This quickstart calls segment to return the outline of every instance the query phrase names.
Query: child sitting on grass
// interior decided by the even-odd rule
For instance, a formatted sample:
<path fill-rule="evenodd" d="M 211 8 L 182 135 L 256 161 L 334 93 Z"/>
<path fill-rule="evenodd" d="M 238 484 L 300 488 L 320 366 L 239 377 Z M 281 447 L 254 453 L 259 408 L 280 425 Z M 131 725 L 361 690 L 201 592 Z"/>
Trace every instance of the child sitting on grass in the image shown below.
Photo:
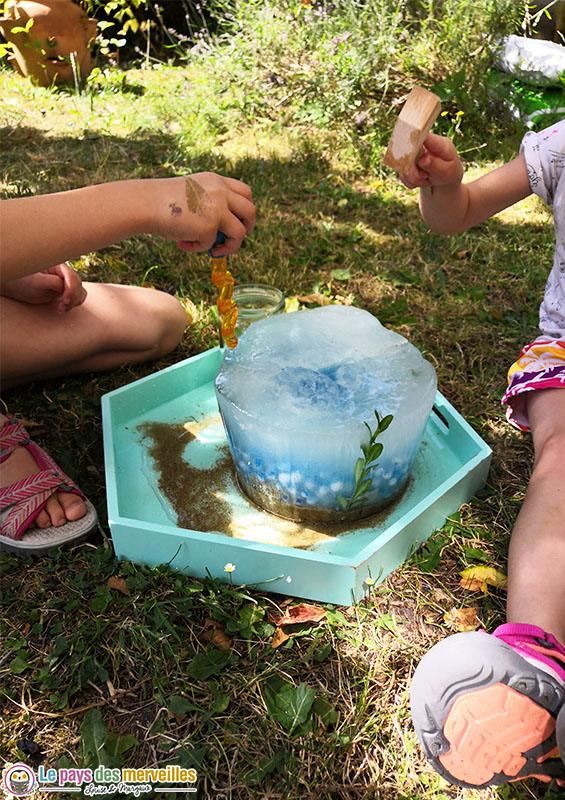
<path fill-rule="evenodd" d="M 534 192 L 553 208 L 556 239 L 555 256 L 539 315 L 541 335 L 523 348 L 508 374 L 508 386 L 504 396 L 509 421 L 523 431 L 531 430 L 535 456 L 529 487 L 511 536 L 508 567 L 507 621 L 491 634 L 476 632 L 456 634 L 434 646 L 417 666 L 412 683 L 411 704 L 414 726 L 428 760 L 441 775 L 455 785 L 479 789 L 526 777 L 565 781 L 565 653 L 565 323 L 565 119 L 538 133 L 532 131 L 525 134 L 519 155 L 509 163 L 469 183 L 462 183 L 463 168 L 451 140 L 431 134 L 425 139 L 423 155 L 401 179 L 408 188 L 420 187 L 420 207 L 423 218 L 435 233 L 452 234 L 466 230 Z"/>
<path fill-rule="evenodd" d="M 214 255 L 234 253 L 254 226 L 255 214 L 250 188 L 242 182 L 208 172 L 185 177 L 124 181 L 102 184 L 54 194 L 5 200 L 0 205 L 2 229 L 0 275 L 1 324 L 0 375 L 3 390 L 68 374 L 111 369 L 121 365 L 157 358 L 173 350 L 182 338 L 187 322 L 184 308 L 172 295 L 146 288 L 83 282 L 65 261 L 141 233 L 156 234 L 177 242 L 184 251 L 203 251 L 213 247 L 219 229 L 226 235 L 225 243 L 214 248 Z M 0 549 L 26 554 L 42 554 L 54 547 L 80 540 L 96 526 L 96 510 L 70 479 L 28 435 L 21 423 L 0 414 Z"/>

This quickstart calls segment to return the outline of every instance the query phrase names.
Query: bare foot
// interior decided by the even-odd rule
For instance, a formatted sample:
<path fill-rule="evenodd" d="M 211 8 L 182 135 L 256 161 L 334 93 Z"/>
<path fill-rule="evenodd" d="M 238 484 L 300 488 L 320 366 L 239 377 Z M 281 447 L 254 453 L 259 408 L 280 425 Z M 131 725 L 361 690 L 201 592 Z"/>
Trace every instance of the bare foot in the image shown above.
<path fill-rule="evenodd" d="M 52 526 L 60 527 L 68 521 L 80 519 L 86 512 L 85 502 L 77 494 L 62 492 L 57 492 L 48 499 L 45 507 L 34 520 L 34 524 L 40 528 L 46 528 Z M 23 447 L 18 447 L 12 453 L 0 466 L 0 487 L 8 486 L 14 482 L 39 471 L 39 467 L 31 453 Z M 0 426 L 4 425 L 7 419 L 4 415 L 0 414 Z"/>

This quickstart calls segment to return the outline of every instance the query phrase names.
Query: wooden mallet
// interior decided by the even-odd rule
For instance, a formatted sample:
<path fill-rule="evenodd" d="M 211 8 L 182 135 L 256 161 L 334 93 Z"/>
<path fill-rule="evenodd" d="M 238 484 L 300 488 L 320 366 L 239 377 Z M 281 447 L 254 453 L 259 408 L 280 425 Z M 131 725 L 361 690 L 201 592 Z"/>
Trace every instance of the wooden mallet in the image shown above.
<path fill-rule="evenodd" d="M 406 173 L 415 162 L 420 155 L 424 141 L 441 110 L 441 103 L 439 98 L 431 92 L 417 86 L 411 90 L 397 120 L 383 160 L 384 164 L 400 173 Z"/>

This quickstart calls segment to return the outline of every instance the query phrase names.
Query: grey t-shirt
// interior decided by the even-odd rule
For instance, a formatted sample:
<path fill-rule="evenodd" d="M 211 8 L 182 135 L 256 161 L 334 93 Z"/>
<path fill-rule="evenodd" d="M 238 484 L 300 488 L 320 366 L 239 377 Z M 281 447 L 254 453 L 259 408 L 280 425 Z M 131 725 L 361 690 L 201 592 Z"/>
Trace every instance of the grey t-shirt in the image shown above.
<path fill-rule="evenodd" d="M 531 189 L 546 203 L 553 206 L 553 211 L 556 242 L 553 267 L 547 280 L 544 297 L 540 307 L 539 318 L 540 331 L 545 338 L 565 339 L 565 119 L 539 132 L 530 131 L 524 137 L 520 148 L 525 157 Z"/>

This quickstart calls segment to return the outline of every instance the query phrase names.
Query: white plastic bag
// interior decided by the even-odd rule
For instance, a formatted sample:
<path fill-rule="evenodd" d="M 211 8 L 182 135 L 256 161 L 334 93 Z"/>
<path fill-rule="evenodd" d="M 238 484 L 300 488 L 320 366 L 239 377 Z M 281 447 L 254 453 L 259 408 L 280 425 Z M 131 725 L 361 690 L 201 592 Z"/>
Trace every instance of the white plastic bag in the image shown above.
<path fill-rule="evenodd" d="M 565 47 L 559 44 L 543 40 L 532 39 L 515 35 L 510 35 L 505 39 L 497 57 L 496 65 L 503 71 L 514 75 L 522 81 L 531 84 L 539 86 L 554 85 L 563 85 L 560 75 L 565 79 Z"/>

